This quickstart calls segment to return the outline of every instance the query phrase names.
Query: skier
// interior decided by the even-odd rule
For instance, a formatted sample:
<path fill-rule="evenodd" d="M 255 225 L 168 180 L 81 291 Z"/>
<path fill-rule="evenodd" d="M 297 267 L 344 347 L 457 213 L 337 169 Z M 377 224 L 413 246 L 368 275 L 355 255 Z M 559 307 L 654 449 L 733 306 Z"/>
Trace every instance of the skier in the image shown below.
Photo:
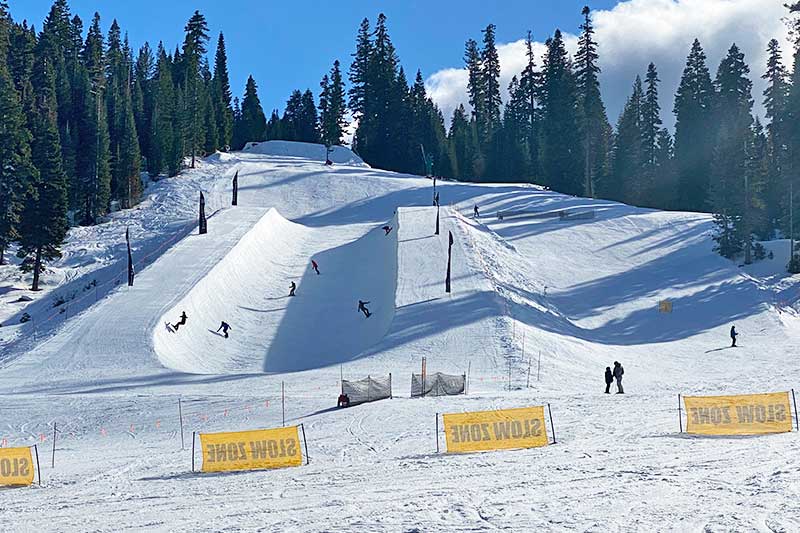
<path fill-rule="evenodd" d="M 315 260 L 312 259 L 311 262 L 312 267 L 318 276 L 320 273 L 318 266 L 318 265 Z"/>
<path fill-rule="evenodd" d="M 622 377 L 624 373 L 624 369 L 620 363 L 615 361 L 614 363 L 613 376 L 616 380 L 618 390 L 616 394 L 624 394 L 622 383 Z"/>
<path fill-rule="evenodd" d="M 358 310 L 359 312 L 363 312 L 366 318 L 369 318 L 371 315 L 370 311 L 366 308 L 366 304 L 368 304 L 371 302 L 367 301 L 363 301 L 359 300 L 358 305 Z"/>
<path fill-rule="evenodd" d="M 180 319 L 176 324 L 172 325 L 172 328 L 177 332 L 179 328 L 179 326 L 185 325 L 187 321 L 187 316 L 184 310 L 182 313 L 180 317 Z"/>
<path fill-rule="evenodd" d="M 224 337 L 225 338 L 227 339 L 229 337 L 228 332 L 229 329 L 232 329 L 230 325 L 224 321 L 222 321 L 220 326 L 217 331 L 218 333 L 221 329 L 223 331 Z"/>
<path fill-rule="evenodd" d="M 474 218 L 478 219 L 480 215 L 479 213 L 479 209 L 476 203 L 474 206 Z"/>
<path fill-rule="evenodd" d="M 389 236 L 387 235 L 392 231 L 392 227 L 387 225 L 386 225 L 381 228 L 382 229 L 385 231 L 385 236 Z"/>
<path fill-rule="evenodd" d="M 738 332 L 736 332 L 735 327 L 736 326 L 731 326 L 730 332 L 730 336 L 732 341 L 731 347 L 736 347 L 736 340 L 738 336 Z"/>
<path fill-rule="evenodd" d="M 290 291 L 288 296 L 292 297 L 295 296 L 296 285 L 294 281 L 292 281 L 290 285 Z"/>
<path fill-rule="evenodd" d="M 605 374 L 605 380 L 606 386 L 605 393 L 608 394 L 610 393 L 610 387 L 613 381 L 613 375 L 610 367 L 606 367 Z"/>

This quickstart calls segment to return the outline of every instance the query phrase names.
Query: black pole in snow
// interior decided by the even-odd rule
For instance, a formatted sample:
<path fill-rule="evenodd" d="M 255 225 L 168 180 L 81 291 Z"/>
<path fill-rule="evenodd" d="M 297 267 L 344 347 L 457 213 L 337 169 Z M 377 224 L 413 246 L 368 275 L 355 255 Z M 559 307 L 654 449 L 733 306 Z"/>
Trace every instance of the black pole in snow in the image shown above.
<path fill-rule="evenodd" d="M 203 194 L 201 190 L 200 194 L 199 207 L 199 234 L 207 234 L 207 222 L 205 212 L 205 199 Z"/>
<path fill-rule="evenodd" d="M 447 265 L 446 282 L 446 292 L 449 293 L 451 292 L 451 255 L 452 246 L 454 242 L 453 236 L 451 231 L 449 231 L 448 261 Z"/>
<path fill-rule="evenodd" d="M 232 206 L 238 206 L 238 177 L 239 171 L 238 168 L 233 179 L 232 186 L 233 191 L 232 194 Z"/>

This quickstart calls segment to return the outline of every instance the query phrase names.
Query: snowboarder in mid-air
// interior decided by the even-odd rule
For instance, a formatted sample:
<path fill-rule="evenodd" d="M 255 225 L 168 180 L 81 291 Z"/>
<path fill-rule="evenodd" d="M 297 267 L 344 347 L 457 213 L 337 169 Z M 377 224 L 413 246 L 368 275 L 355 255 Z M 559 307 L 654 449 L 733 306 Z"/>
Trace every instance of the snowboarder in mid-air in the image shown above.
<path fill-rule="evenodd" d="M 382 229 L 385 231 L 385 236 L 389 236 L 387 235 L 392 231 L 392 227 L 387 225 L 386 225 L 381 228 Z"/>
<path fill-rule="evenodd" d="M 290 289 L 289 294 L 288 296 L 292 297 L 295 296 L 296 284 L 293 280 L 290 285 Z"/>
<path fill-rule="evenodd" d="M 311 263 L 312 267 L 318 276 L 320 273 L 317 262 L 313 259 L 312 258 Z"/>
<path fill-rule="evenodd" d="M 476 203 L 474 206 L 474 218 L 478 218 L 480 216 L 479 211 L 479 209 Z"/>
<path fill-rule="evenodd" d="M 731 326 L 730 332 L 730 336 L 732 341 L 731 347 L 736 347 L 736 341 L 738 336 L 738 332 L 736 331 L 735 326 Z"/>
<path fill-rule="evenodd" d="M 224 321 L 222 321 L 220 326 L 217 331 L 218 333 L 221 329 L 226 339 L 229 337 L 228 332 L 229 329 L 232 329 L 230 325 Z"/>
<path fill-rule="evenodd" d="M 186 311 L 182 311 L 180 318 L 180 319 L 176 324 L 172 325 L 168 323 L 167 325 L 172 327 L 173 328 L 175 332 L 177 332 L 180 326 L 185 325 L 187 321 L 187 316 L 185 312 Z"/>
<path fill-rule="evenodd" d="M 622 377 L 624 373 L 624 369 L 620 363 L 615 361 L 614 363 L 613 376 L 616 380 L 617 387 L 618 389 L 617 394 L 624 394 L 622 383 Z"/>
<path fill-rule="evenodd" d="M 363 312 L 366 318 L 369 318 L 371 315 L 370 311 L 366 308 L 366 304 L 368 304 L 371 302 L 367 301 L 363 301 L 359 300 L 358 305 L 358 310 L 359 312 Z"/>
<path fill-rule="evenodd" d="M 610 367 L 606 367 L 605 374 L 605 381 L 606 385 L 605 394 L 609 394 L 610 392 L 610 387 L 614 379 L 613 376 L 612 372 Z"/>

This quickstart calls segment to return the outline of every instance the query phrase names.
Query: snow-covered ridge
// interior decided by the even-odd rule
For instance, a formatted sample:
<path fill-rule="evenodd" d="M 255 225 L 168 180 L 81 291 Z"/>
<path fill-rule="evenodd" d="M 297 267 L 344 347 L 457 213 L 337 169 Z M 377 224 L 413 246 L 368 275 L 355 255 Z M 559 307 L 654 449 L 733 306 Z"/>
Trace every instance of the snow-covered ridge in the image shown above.
<path fill-rule="evenodd" d="M 247 143 L 243 151 L 249 153 L 270 156 L 276 156 L 300 158 L 307 160 L 325 162 L 327 151 L 324 145 L 309 143 L 273 140 L 269 141 Z M 347 147 L 337 145 L 332 148 L 329 158 L 335 164 L 369 167 L 360 157 Z"/>

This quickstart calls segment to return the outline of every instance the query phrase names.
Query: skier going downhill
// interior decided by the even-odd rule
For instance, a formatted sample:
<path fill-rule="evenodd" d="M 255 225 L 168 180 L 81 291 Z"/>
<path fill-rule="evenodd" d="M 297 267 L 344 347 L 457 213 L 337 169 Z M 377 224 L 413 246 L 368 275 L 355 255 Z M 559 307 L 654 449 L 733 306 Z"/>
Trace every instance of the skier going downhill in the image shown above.
<path fill-rule="evenodd" d="M 226 339 L 229 337 L 228 332 L 229 329 L 232 329 L 230 325 L 224 321 L 222 321 L 220 326 L 217 331 L 218 333 L 221 329 Z"/>
<path fill-rule="evenodd" d="M 296 284 L 293 280 L 290 285 L 290 289 L 289 294 L 288 296 L 292 297 L 295 296 Z"/>
<path fill-rule="evenodd" d="M 369 318 L 371 315 L 370 311 L 366 308 L 366 304 L 368 304 L 371 302 L 367 301 L 363 301 L 359 300 L 358 305 L 358 310 L 359 312 L 363 312 L 366 318 Z"/>
<path fill-rule="evenodd" d="M 182 311 L 179 321 L 173 325 L 171 325 L 173 329 L 177 332 L 180 326 L 185 325 L 187 321 L 187 316 L 185 312 L 186 311 Z"/>
<path fill-rule="evenodd" d="M 311 263 L 312 267 L 318 276 L 320 273 L 317 262 L 313 259 L 312 258 Z"/>
<path fill-rule="evenodd" d="M 736 341 L 738 336 L 738 332 L 736 331 L 735 326 L 731 326 L 730 332 L 730 336 L 732 341 L 731 347 L 736 347 Z"/>

